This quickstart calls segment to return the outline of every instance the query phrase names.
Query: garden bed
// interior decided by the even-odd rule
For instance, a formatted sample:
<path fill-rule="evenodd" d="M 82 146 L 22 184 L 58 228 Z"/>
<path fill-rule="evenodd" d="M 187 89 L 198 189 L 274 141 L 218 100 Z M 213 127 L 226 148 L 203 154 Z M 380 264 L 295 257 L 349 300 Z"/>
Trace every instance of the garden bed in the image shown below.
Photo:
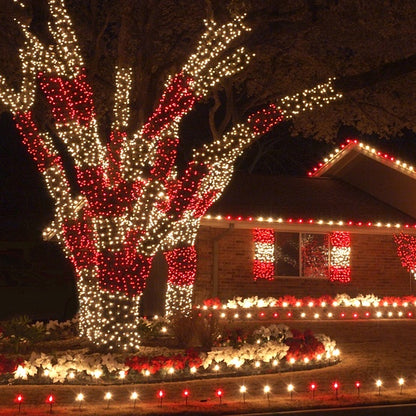
<path fill-rule="evenodd" d="M 8 352 L 0 355 L 0 384 L 90 384 L 94 385 L 111 384 L 150 383 L 255 375 L 319 368 L 337 363 L 339 359 L 339 352 L 334 341 L 322 334 L 315 335 L 309 330 L 298 331 L 282 324 L 258 327 L 256 330 L 231 326 L 218 327 L 214 316 L 209 319 L 197 317 L 186 319 L 187 324 L 198 325 L 204 336 L 205 344 L 200 342 L 191 348 L 183 348 L 184 343 L 195 342 L 195 338 L 184 340 L 184 334 L 189 334 L 190 327 L 184 329 L 184 320 L 167 324 L 164 320 L 148 322 L 142 321 L 139 326 L 146 329 L 147 333 L 144 344 L 137 353 L 105 353 L 86 341 L 73 336 L 76 321 L 61 323 L 31 324 L 21 319 L 14 322 L 4 323 L 3 337 L 0 343 L 2 350 Z M 13 329 L 17 334 L 10 334 Z"/>

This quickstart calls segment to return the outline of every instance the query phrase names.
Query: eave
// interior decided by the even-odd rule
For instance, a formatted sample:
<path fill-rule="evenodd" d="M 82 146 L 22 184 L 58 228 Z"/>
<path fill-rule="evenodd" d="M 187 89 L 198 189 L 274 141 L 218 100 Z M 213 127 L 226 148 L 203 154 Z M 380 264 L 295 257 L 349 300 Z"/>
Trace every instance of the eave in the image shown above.
<path fill-rule="evenodd" d="M 245 229 L 264 228 L 278 230 L 288 232 L 310 232 L 323 233 L 339 231 L 361 234 L 365 234 L 392 235 L 401 233 L 412 234 L 416 234 L 416 224 L 381 223 L 342 221 L 327 220 L 317 219 L 319 220 L 309 219 L 305 220 L 301 219 L 294 219 L 251 217 L 245 218 L 241 217 L 221 216 L 215 216 L 207 215 L 201 219 L 201 225 L 216 228 L 227 228 L 232 227 L 238 229 Z"/>

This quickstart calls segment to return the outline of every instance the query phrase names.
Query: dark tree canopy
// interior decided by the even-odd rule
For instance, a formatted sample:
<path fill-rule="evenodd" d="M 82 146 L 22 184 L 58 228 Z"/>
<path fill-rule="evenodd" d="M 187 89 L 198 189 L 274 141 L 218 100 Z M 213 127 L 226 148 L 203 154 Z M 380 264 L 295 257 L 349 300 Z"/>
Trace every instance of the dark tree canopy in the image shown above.
<path fill-rule="evenodd" d="M 294 135 L 314 136 L 328 141 L 333 139 L 343 125 L 353 126 L 363 134 L 377 134 L 383 137 L 395 136 L 405 129 L 413 129 L 416 115 L 413 104 L 416 89 L 414 68 L 399 61 L 416 53 L 416 4 L 411 0 L 397 2 L 378 0 L 364 2 L 357 0 L 262 0 L 235 1 L 205 0 L 186 1 L 160 0 L 67 0 L 67 6 L 75 25 L 87 65 L 89 79 L 93 86 L 97 109 L 105 127 L 110 124 L 109 113 L 112 107 L 114 65 L 133 65 L 135 74 L 133 100 L 134 122 L 133 131 L 150 115 L 163 88 L 163 83 L 168 74 L 174 74 L 182 65 L 203 29 L 203 19 L 215 18 L 218 22 L 228 21 L 233 14 L 245 12 L 252 31 L 237 41 L 246 45 L 255 55 L 250 64 L 242 73 L 218 86 L 208 100 L 211 110 L 217 113 L 211 117 L 211 130 L 193 131 L 191 135 L 221 134 L 226 127 L 260 105 L 311 87 L 332 77 L 342 78 L 360 74 L 393 62 L 403 67 L 405 74 L 390 80 L 346 93 L 343 99 L 318 111 L 306 113 L 292 122 L 291 131 Z M 22 12 L 12 0 L 1 0 L 0 19 L 3 34 L 0 40 L 0 68 L 10 81 L 18 64 L 18 49 L 21 45 L 22 37 L 12 17 Z M 25 18 L 35 32 L 47 40 L 46 23 L 49 11 L 44 0 L 32 0 L 30 10 Z M 44 108 L 38 105 L 42 114 Z"/>

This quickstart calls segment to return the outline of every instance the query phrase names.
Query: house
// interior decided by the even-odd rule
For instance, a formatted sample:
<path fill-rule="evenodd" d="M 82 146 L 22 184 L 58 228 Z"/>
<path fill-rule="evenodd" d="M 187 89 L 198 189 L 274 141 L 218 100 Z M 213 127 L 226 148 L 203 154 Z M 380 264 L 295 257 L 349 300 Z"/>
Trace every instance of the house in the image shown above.
<path fill-rule="evenodd" d="M 196 244 L 198 255 L 197 276 L 194 289 L 194 301 L 197 305 L 210 296 L 228 299 L 238 296 L 275 296 L 292 295 L 296 297 L 330 295 L 346 292 L 352 296 L 371 293 L 380 296 L 399 296 L 413 293 L 415 285 L 413 274 L 403 266 L 394 237 L 400 234 L 416 235 L 416 169 L 411 166 L 356 140 L 348 140 L 305 177 L 277 177 L 236 175 L 220 199 L 202 220 Z"/>

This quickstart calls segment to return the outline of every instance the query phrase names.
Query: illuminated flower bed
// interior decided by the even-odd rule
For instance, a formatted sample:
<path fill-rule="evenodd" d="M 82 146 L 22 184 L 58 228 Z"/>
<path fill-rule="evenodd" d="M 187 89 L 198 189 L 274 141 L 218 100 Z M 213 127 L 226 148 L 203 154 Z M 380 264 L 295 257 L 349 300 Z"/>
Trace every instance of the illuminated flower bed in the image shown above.
<path fill-rule="evenodd" d="M 247 298 L 237 297 L 224 303 L 217 298 L 205 300 L 202 306 L 196 306 L 202 311 L 216 311 L 220 318 L 237 319 L 304 319 L 385 319 L 414 318 L 416 311 L 416 296 L 394 297 L 386 297 L 380 298 L 374 295 L 359 295 L 353 298 L 346 294 L 339 294 L 334 297 L 330 296 L 297 298 L 292 296 L 260 298 L 256 296 Z"/>
<path fill-rule="evenodd" d="M 308 330 L 303 332 L 291 329 L 285 325 L 280 325 L 263 326 L 253 332 L 251 336 L 246 338 L 242 335 L 235 333 L 221 341 L 220 346 L 213 348 L 208 354 L 202 366 L 218 371 L 222 368 L 226 370 L 231 368 L 248 371 L 255 369 L 260 369 L 268 371 L 277 370 L 278 365 L 284 370 L 298 368 L 304 369 L 305 366 L 327 365 L 337 362 L 340 354 L 335 342 L 324 334 L 314 335 Z"/>
<path fill-rule="evenodd" d="M 218 338 L 217 344 L 209 352 L 198 352 L 194 350 L 174 350 L 164 347 L 153 348 L 145 347 L 140 355 L 112 354 L 93 353 L 86 349 L 74 351 L 63 351 L 50 354 L 33 352 L 26 360 L 4 358 L 4 364 L 0 369 L 0 379 L 3 383 L 26 384 L 42 384 L 59 383 L 76 384 L 127 383 L 173 381 L 185 379 L 216 377 L 220 374 L 227 375 L 248 375 L 268 372 L 289 371 L 312 368 L 334 364 L 339 361 L 339 352 L 334 341 L 324 335 L 313 335 L 309 330 L 302 332 L 292 329 L 284 325 L 271 325 L 267 327 L 263 326 L 253 331 L 233 330 Z"/>

